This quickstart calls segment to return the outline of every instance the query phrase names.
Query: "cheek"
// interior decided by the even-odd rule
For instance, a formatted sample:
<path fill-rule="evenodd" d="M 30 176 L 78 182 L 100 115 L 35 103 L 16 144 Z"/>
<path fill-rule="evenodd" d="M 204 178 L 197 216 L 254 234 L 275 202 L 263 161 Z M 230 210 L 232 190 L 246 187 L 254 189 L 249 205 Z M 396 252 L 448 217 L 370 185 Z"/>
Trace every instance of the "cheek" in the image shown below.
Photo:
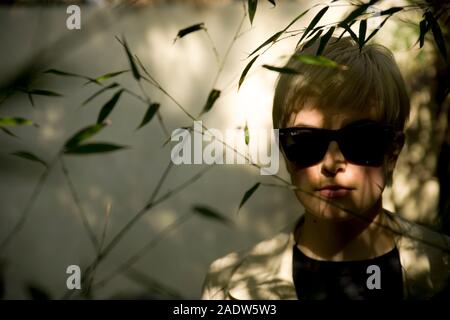
<path fill-rule="evenodd" d="M 355 199 L 355 203 L 359 199 L 363 203 L 369 204 L 374 202 L 380 198 L 383 191 L 385 187 L 386 181 L 385 182 L 384 172 L 382 167 L 377 168 L 371 167 L 360 167 L 361 169 L 357 171 L 356 175 L 359 175 L 356 178 L 357 184 L 355 185 L 357 189 L 357 193 L 358 199 Z"/>
<path fill-rule="evenodd" d="M 300 169 L 294 169 L 292 173 L 291 172 L 291 177 L 292 183 L 298 187 L 299 187 L 308 191 L 316 186 L 320 180 L 320 168 L 317 167 L 319 166 L 313 166 L 308 168 Z"/>

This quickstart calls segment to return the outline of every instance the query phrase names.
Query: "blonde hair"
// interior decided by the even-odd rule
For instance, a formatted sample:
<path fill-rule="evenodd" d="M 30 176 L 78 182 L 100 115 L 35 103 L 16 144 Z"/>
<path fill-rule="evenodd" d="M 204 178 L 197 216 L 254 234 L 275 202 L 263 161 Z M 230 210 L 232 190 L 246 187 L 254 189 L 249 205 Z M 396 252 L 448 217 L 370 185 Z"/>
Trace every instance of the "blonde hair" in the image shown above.
<path fill-rule="evenodd" d="M 317 50 L 318 42 L 309 48 L 297 50 L 287 63 L 286 67 L 296 70 L 298 74 L 280 73 L 275 90 L 272 115 L 274 128 L 281 128 L 286 127 L 292 114 L 298 112 L 305 104 L 308 99 L 313 98 L 315 104 L 322 108 L 349 108 L 356 109 L 369 114 L 371 110 L 378 116 L 379 120 L 392 125 L 398 130 L 403 131 L 408 120 L 410 111 L 410 104 L 404 81 L 391 52 L 386 47 L 376 44 L 365 45 L 360 52 L 358 44 L 350 38 L 339 39 L 332 36 L 322 55 L 345 67 L 335 68 L 303 63 L 294 56 L 299 55 L 314 55 Z"/>

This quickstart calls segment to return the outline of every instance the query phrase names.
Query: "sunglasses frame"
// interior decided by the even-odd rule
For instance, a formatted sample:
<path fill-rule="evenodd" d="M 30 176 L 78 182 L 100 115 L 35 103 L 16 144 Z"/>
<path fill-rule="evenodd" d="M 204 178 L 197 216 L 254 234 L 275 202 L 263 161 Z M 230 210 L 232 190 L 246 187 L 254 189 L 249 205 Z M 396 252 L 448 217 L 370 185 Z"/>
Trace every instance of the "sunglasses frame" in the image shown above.
<path fill-rule="evenodd" d="M 404 139 L 404 133 L 400 131 L 396 131 L 392 125 L 371 121 L 364 120 L 355 122 L 336 130 L 311 127 L 291 127 L 279 129 L 279 140 L 283 152 L 289 161 L 295 164 L 299 167 L 308 167 L 316 164 L 323 160 L 331 141 L 336 141 L 342 154 L 347 161 L 359 165 L 379 167 L 382 164 L 384 156 L 389 153 L 392 148 L 399 140 L 399 138 Z M 384 137 L 385 141 L 378 147 L 383 149 L 376 158 L 362 160 L 358 159 L 348 144 L 347 138 L 350 130 L 350 132 L 358 128 L 372 127 L 376 129 L 380 139 Z M 313 158 L 309 157 L 309 161 L 305 156 L 305 161 L 301 162 L 297 159 L 294 159 L 289 149 L 295 147 L 295 137 L 301 131 L 317 132 L 321 134 L 321 138 L 327 141 L 326 146 L 317 146 L 321 154 L 323 153 L 322 157 Z M 294 141 L 291 145 L 288 145 L 286 140 L 290 138 Z"/>

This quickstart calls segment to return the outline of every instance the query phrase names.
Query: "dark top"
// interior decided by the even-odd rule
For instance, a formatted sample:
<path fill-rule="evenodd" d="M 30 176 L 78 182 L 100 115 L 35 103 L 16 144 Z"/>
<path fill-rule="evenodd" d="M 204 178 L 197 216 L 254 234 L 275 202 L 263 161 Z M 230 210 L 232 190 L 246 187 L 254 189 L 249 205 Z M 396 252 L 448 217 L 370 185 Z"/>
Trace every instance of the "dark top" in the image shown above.
<path fill-rule="evenodd" d="M 325 299 L 340 300 L 398 300 L 403 298 L 403 284 L 401 267 L 399 253 L 396 247 L 389 252 L 383 255 L 372 259 L 355 261 L 323 261 L 312 259 L 303 254 L 295 244 L 293 252 L 293 277 L 298 299 L 319 300 Z"/>

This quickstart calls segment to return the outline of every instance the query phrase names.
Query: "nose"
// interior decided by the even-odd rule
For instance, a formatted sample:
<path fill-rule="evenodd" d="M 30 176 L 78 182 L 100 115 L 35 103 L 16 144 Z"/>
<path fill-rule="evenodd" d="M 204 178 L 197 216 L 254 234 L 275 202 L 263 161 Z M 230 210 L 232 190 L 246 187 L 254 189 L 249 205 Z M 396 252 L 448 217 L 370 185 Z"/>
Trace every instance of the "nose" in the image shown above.
<path fill-rule="evenodd" d="M 332 176 L 336 175 L 340 171 L 344 171 L 346 163 L 345 159 L 336 141 L 331 141 L 329 145 L 326 153 L 322 162 L 321 171 L 324 175 L 328 176 Z"/>

